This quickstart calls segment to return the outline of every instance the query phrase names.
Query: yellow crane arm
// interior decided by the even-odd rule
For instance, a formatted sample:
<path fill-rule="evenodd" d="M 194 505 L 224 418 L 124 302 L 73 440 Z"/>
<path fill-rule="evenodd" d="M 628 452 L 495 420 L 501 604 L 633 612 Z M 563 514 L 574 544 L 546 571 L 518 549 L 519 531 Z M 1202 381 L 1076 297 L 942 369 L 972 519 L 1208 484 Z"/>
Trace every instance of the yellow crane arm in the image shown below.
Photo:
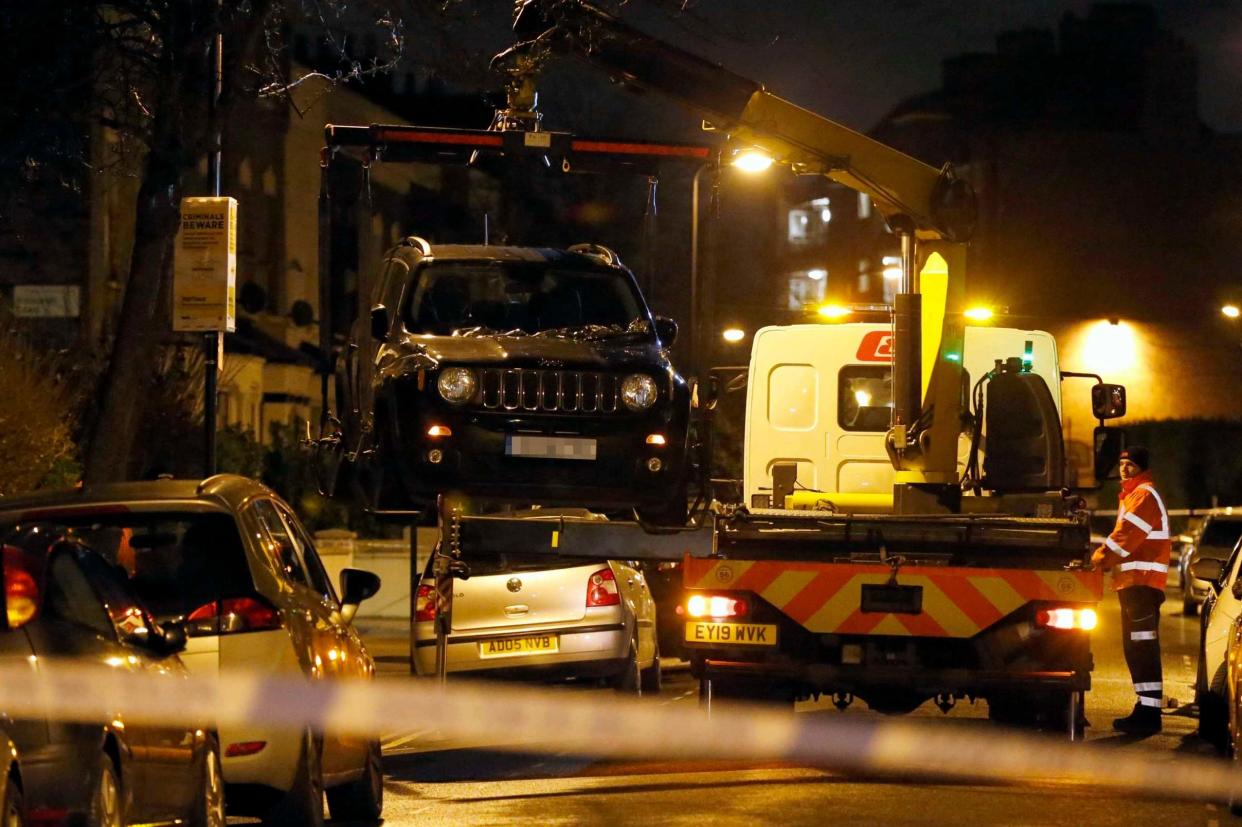
<path fill-rule="evenodd" d="M 907 216 L 920 238 L 965 241 L 974 225 L 974 199 L 968 183 L 955 178 L 950 168 L 939 170 L 854 130 L 771 94 L 759 83 L 645 34 L 583 0 L 517 0 L 514 30 L 525 41 L 505 55 L 556 51 L 569 53 L 602 70 L 619 82 L 658 92 L 701 114 L 713 128 L 726 132 L 737 143 L 757 147 L 802 172 L 819 173 L 867 195 L 885 217 Z"/>

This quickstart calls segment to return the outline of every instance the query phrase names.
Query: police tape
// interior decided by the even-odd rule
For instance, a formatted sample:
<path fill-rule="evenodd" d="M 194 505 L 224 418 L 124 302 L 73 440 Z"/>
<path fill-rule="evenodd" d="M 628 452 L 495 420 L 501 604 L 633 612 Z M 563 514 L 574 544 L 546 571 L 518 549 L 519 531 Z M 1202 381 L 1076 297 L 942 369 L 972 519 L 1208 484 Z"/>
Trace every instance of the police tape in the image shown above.
<path fill-rule="evenodd" d="M 236 731 L 250 727 L 331 732 L 369 738 L 432 726 L 448 738 L 479 742 L 505 735 L 500 748 L 618 759 L 693 759 L 794 762 L 847 773 L 1018 785 L 1067 783 L 1144 796 L 1225 802 L 1242 797 L 1242 771 L 1223 761 L 1145 751 L 1095 747 L 991 726 L 955 727 L 936 722 L 845 714 L 795 714 L 757 707 L 716 707 L 708 717 L 700 710 L 590 693 L 452 681 L 444 688 L 428 680 L 313 681 L 259 674 L 190 676 L 176 668 L 145 672 L 139 663 L 120 661 L 115 669 L 30 658 L 30 662 L 0 666 L 0 713 L 10 718 L 39 718 L 75 722 L 121 721 L 126 726 L 190 726 Z"/>

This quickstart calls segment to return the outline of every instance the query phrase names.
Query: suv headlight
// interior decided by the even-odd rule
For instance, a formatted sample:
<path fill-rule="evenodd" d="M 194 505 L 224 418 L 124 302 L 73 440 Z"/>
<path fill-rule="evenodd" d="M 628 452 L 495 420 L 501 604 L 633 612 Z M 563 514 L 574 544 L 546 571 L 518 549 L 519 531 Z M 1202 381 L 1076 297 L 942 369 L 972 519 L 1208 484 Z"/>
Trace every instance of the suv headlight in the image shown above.
<path fill-rule="evenodd" d="M 477 386 L 477 380 L 474 372 L 468 368 L 452 367 L 442 371 L 437 380 L 437 388 L 441 396 L 450 403 L 459 404 L 467 402 L 473 397 Z"/>
<path fill-rule="evenodd" d="M 633 374 L 625 377 L 621 385 L 621 397 L 626 407 L 633 411 L 643 411 L 649 409 L 656 401 L 658 397 L 658 389 L 654 380 L 648 376 L 639 374 Z"/>

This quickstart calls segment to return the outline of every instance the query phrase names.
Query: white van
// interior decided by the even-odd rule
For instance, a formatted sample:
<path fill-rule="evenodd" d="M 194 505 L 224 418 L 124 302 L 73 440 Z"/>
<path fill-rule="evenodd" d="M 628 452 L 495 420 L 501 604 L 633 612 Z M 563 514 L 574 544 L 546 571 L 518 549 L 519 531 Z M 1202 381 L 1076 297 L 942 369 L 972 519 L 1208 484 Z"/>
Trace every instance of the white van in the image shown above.
<path fill-rule="evenodd" d="M 884 446 L 892 411 L 892 333 L 890 325 L 879 323 L 851 323 L 831 325 L 815 324 L 766 327 L 755 333 L 749 370 L 744 455 L 744 502 L 754 504 L 756 495 L 771 494 L 773 468 L 777 463 L 796 464 L 798 489 L 817 493 L 845 495 L 841 501 L 863 504 L 865 510 L 885 510 L 883 502 L 891 502 L 894 470 Z M 963 360 L 971 387 L 1000 360 L 1018 356 L 1046 381 L 1059 414 L 1061 410 L 1060 374 L 1056 342 L 1050 333 L 1009 328 L 966 326 Z M 970 439 L 963 435 L 959 448 L 959 468 L 965 468 Z"/>

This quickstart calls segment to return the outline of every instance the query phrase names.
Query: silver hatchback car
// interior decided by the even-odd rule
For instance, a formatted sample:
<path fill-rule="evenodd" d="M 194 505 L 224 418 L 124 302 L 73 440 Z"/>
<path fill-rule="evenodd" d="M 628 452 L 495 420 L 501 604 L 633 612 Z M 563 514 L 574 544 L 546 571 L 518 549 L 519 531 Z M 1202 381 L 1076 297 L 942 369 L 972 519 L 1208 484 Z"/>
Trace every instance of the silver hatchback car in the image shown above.
<path fill-rule="evenodd" d="M 447 671 L 480 677 L 500 675 L 538 679 L 601 678 L 619 690 L 637 694 L 659 692 L 661 671 L 656 631 L 656 608 L 642 570 L 633 562 L 614 561 L 549 560 L 548 556 L 496 554 L 469 559 L 470 578 L 455 580 L 450 632 L 447 643 Z M 435 586 L 430 562 L 417 588 L 415 615 L 412 622 L 415 673 L 428 676 L 436 673 Z M 582 510 L 544 509 L 540 516 L 559 519 L 601 519 Z"/>

